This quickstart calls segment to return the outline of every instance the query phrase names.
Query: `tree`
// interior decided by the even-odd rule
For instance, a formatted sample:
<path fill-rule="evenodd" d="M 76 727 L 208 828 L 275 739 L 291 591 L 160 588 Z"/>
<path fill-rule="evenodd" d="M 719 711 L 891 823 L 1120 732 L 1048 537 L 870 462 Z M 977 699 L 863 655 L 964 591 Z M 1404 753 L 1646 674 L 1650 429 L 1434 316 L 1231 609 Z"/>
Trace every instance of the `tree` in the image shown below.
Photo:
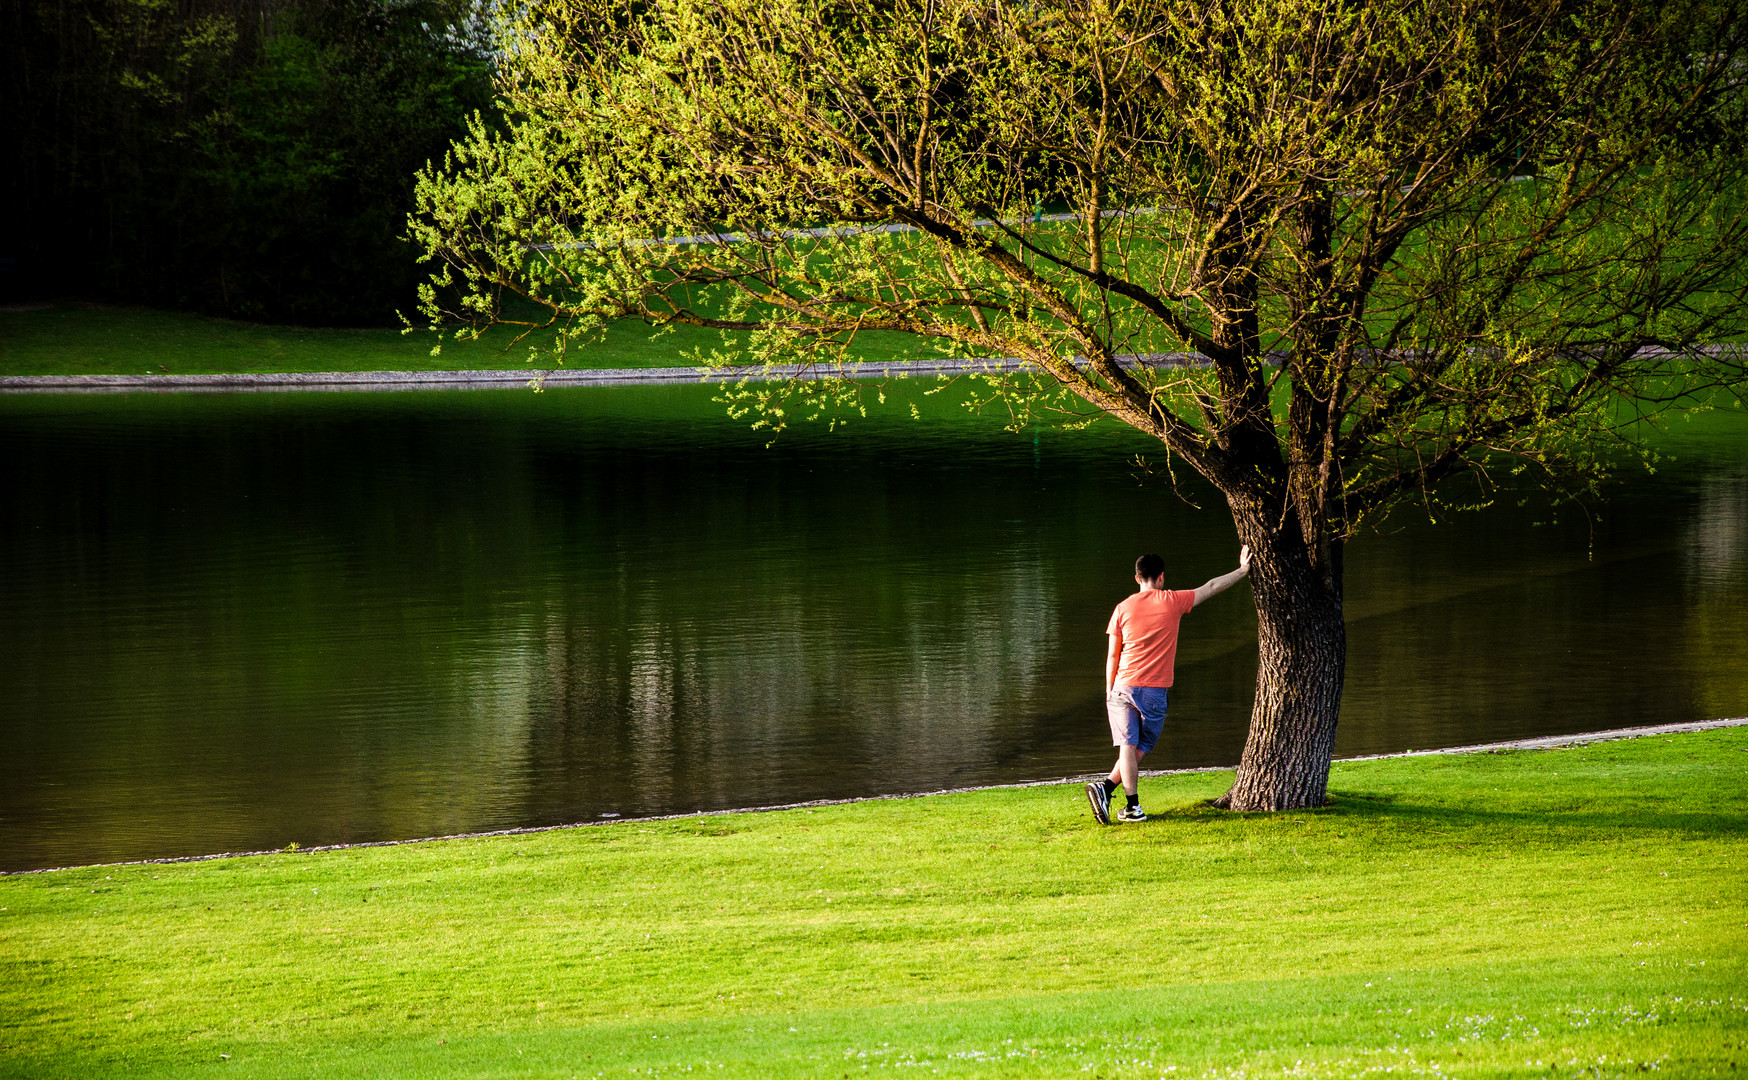
<path fill-rule="evenodd" d="M 0 256 L 19 261 L 19 292 L 152 303 L 236 316 L 311 322 L 385 324 L 414 299 L 419 267 L 402 234 L 416 170 L 466 130 L 466 117 L 492 100 L 488 61 L 469 34 L 472 0 L 18 0 L 5 6 L 0 33 L 0 179 L 17 211 L 0 220 Z"/>
<path fill-rule="evenodd" d="M 430 318 L 548 330 L 559 354 L 613 319 L 715 327 L 738 335 L 720 363 L 808 362 L 808 378 L 739 395 L 780 427 L 798 397 L 828 404 L 856 391 L 838 376 L 861 331 L 902 331 L 966 355 L 1024 358 L 1028 374 L 988 381 L 1020 422 L 1047 409 L 1112 417 L 1150 435 L 1224 494 L 1240 538 L 1251 547 L 1261 660 L 1252 721 L 1235 784 L 1220 803 L 1248 811 L 1322 804 L 1345 671 L 1342 545 L 1404 502 L 1432 510 L 1485 502 L 1520 473 L 1574 492 L 1597 478 L 1635 419 L 1742 381 L 1741 353 L 1705 346 L 1743 333 L 1746 259 L 1742 13 L 1736 4 L 1629 5 L 1590 0 L 1366 4 L 1349 0 L 901 0 L 543 0 L 505 28 L 501 128 L 480 124 L 420 181 L 413 231 L 461 302 L 448 312 L 427 289 Z M 538 318 L 507 316 L 509 295 L 533 302 Z M 1146 363 L 1145 354 L 1187 349 L 1190 363 Z"/>

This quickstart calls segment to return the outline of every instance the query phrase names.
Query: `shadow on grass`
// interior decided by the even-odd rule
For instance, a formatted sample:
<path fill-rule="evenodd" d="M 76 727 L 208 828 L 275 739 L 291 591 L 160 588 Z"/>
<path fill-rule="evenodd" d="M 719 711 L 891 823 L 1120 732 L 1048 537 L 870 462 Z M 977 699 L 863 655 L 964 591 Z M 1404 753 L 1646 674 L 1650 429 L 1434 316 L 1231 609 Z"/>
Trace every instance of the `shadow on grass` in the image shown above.
<path fill-rule="evenodd" d="M 1331 792 L 1329 805 L 1314 809 L 1267 814 L 1234 812 L 1215 808 L 1206 800 L 1164 809 L 1151 817 L 1181 821 L 1287 823 L 1314 821 L 1326 825 L 1339 822 L 1380 831 L 1488 833 L 1494 839 L 1527 833 L 1552 834 L 1592 833 L 1615 836 L 1646 833 L 1748 838 L 1748 809 L 1692 809 L 1655 802 L 1630 801 L 1609 805 L 1599 793 L 1590 805 L 1498 808 L 1480 802 L 1470 805 L 1451 805 L 1418 800 L 1413 793 L 1342 790 Z"/>

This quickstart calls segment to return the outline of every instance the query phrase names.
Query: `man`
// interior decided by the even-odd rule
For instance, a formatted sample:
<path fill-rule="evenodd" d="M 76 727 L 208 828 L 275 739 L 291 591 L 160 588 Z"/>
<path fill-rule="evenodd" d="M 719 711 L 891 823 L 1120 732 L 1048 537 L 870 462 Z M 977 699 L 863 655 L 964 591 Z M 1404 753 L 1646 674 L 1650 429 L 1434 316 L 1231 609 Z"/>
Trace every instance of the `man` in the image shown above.
<path fill-rule="evenodd" d="M 1154 747 L 1162 731 L 1173 673 L 1180 618 L 1189 611 L 1247 576 L 1250 557 L 1247 545 L 1241 549 L 1238 569 L 1210 580 L 1195 590 L 1164 590 L 1165 561 L 1157 554 L 1142 555 L 1136 563 L 1137 592 L 1117 605 L 1107 629 L 1109 644 L 1105 675 L 1107 714 L 1119 759 L 1106 780 L 1087 784 L 1086 791 L 1095 819 L 1102 824 L 1111 823 L 1110 800 L 1119 786 L 1126 792 L 1126 807 L 1115 816 L 1121 823 L 1146 820 L 1138 802 L 1137 783 L 1140 760 Z"/>

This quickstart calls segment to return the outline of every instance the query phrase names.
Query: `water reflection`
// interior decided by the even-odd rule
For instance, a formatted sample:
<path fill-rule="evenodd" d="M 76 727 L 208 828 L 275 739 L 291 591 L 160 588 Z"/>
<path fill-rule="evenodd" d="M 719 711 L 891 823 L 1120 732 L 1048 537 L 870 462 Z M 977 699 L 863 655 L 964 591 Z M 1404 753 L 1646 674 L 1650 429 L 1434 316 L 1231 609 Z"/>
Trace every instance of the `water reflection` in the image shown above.
<path fill-rule="evenodd" d="M 771 802 L 900 789 L 924 775 L 944 784 L 957 772 L 987 764 L 1011 737 L 1001 729 L 1025 712 L 1057 658 L 1058 616 L 1051 570 L 1035 550 L 987 550 L 983 571 L 960 567 L 951 553 L 908 557 L 902 571 L 876 579 L 865 568 L 847 572 L 840 557 L 752 560 L 735 564 L 732 583 L 627 569 L 607 575 L 625 594 L 602 598 L 574 578 L 552 582 L 543 597 L 541 651 L 533 656 L 530 709 L 542 719 L 542 794 L 558 806 L 585 803 L 616 814 L 657 812 L 677 807 L 746 805 L 750 792 Z M 555 763 L 549 752 L 557 745 L 569 750 Z M 604 633 L 602 613 L 617 615 Z"/>
<path fill-rule="evenodd" d="M 987 423 L 878 417 L 834 435 L 804 430 L 769 449 L 693 387 L 516 393 L 0 399 L 0 736 L 0 864 L 7 868 L 436 833 L 1048 777 L 1107 765 L 1100 697 L 1105 620 L 1140 550 L 1167 552 L 1174 581 L 1191 586 L 1231 566 L 1230 522 L 1138 485 L 1125 462 L 1137 444 L 1119 431 L 1006 436 Z M 1748 425 L 1715 427 L 1676 470 L 1626 491 L 1599 520 L 1532 528 L 1535 512 L 1508 507 L 1437 528 L 1414 526 L 1356 544 L 1350 563 L 1351 666 L 1339 751 L 1357 753 L 1748 712 L 1748 647 L 1734 615 L 1748 598 L 1748 478 L 1740 466 Z M 1151 764 L 1225 764 L 1237 759 L 1254 679 L 1254 619 L 1242 590 L 1190 616 L 1169 729 Z"/>
<path fill-rule="evenodd" d="M 1712 715 L 1741 715 L 1748 710 L 1748 591 L 1743 582 L 1748 576 L 1748 461 L 1738 458 L 1733 464 L 1699 478 L 1698 503 L 1687 531 L 1683 562 L 1687 571 L 1682 598 L 1690 606 L 1683 618 L 1686 639 L 1685 658 L 1694 683 L 1699 709 Z"/>
<path fill-rule="evenodd" d="M 1748 475 L 1740 473 L 1720 473 L 1701 477 L 1699 485 L 1699 500 L 1689 527 L 1686 559 L 1696 592 L 1703 594 L 1711 589 L 1728 585 L 1732 577 L 1739 576 L 1748 560 Z"/>

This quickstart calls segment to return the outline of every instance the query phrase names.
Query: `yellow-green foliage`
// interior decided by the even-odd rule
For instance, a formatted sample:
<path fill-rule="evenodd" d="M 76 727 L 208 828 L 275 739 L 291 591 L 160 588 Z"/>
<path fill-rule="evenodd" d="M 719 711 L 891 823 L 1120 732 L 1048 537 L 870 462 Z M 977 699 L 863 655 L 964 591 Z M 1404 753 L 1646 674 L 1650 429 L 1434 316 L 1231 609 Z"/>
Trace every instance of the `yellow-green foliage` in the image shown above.
<path fill-rule="evenodd" d="M 808 360 L 829 376 L 871 330 L 911 335 L 960 354 L 1025 357 L 1034 368 L 990 385 L 1018 411 L 1105 412 L 1156 437 L 1233 499 L 1317 545 L 1344 538 L 1391 505 L 1472 467 L 1484 478 L 1503 461 L 1583 485 L 1604 468 L 1595 448 L 1621 398 L 1659 410 L 1670 376 L 1696 389 L 1742 378 L 1741 357 L 1698 349 L 1744 333 L 1748 225 L 1740 196 L 1745 180 L 1740 12 L 1702 0 L 1641 10 L 1587 0 L 1542 0 L 1505 9 L 1471 1 L 1357 6 L 1320 0 L 991 5 L 979 0 L 814 5 L 803 0 L 685 0 L 628 9 L 611 0 L 548 0 L 505 10 L 501 125 L 481 122 L 420 180 L 412 232 L 436 265 L 425 313 L 464 324 L 460 336 L 507 319 L 562 355 L 622 319 L 732 329 L 736 340 L 697 359 L 721 364 Z M 1214 371 L 1124 369 L 1121 354 L 1185 349 L 1206 355 Z M 746 392 L 738 401 L 778 428 L 803 411 L 782 388 Z M 506 296 L 534 302 L 506 315 Z"/>

